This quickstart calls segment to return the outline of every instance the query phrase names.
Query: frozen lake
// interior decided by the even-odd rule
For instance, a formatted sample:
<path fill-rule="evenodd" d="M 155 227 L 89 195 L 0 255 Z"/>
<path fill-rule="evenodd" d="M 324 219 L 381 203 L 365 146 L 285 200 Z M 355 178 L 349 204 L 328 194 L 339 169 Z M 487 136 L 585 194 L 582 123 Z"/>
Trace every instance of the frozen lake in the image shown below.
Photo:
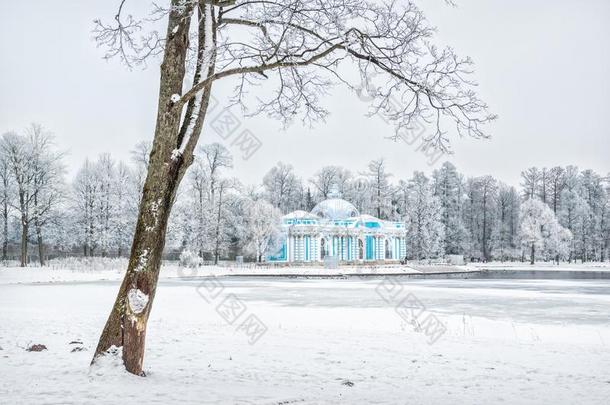
<path fill-rule="evenodd" d="M 88 362 L 119 284 L 113 281 L 0 284 L 0 397 L 12 403 L 115 403 L 121 401 L 266 404 L 291 403 L 379 403 L 390 404 L 455 402 L 474 403 L 604 403 L 610 395 L 610 280 L 458 280 L 370 279 L 290 279 L 241 277 L 211 279 L 163 279 L 160 283 L 149 327 L 145 368 L 149 376 L 143 379 L 127 375 L 108 363 L 89 370 Z M 252 335 L 239 325 L 252 314 L 266 329 L 252 345 Z M 242 315 L 233 320 L 222 309 L 227 300 L 237 301 Z M 26 353 L 23 348 L 30 343 L 44 343 L 49 350 L 39 353 Z M 426 330 L 424 318 L 432 314 L 444 329 Z M 416 313 L 421 314 L 413 325 L 409 320 Z M 77 345 L 87 351 L 70 351 Z M 76 339 L 83 344 L 70 345 Z"/>
<path fill-rule="evenodd" d="M 511 319 L 527 322 L 592 324 L 610 325 L 610 280 L 487 280 L 479 279 L 459 280 L 421 280 L 398 277 L 389 277 L 398 284 L 403 293 L 413 293 L 430 309 L 439 314 L 479 316 L 491 319 Z M 263 301 L 286 307 L 349 308 L 393 308 L 392 302 L 383 299 L 378 292 L 383 288 L 384 278 L 328 280 L 304 279 L 262 279 L 254 277 L 219 278 L 225 286 L 235 291 L 238 296 L 248 302 Z M 189 280 L 183 281 L 167 280 L 164 284 L 170 286 L 197 286 L 201 281 Z"/>

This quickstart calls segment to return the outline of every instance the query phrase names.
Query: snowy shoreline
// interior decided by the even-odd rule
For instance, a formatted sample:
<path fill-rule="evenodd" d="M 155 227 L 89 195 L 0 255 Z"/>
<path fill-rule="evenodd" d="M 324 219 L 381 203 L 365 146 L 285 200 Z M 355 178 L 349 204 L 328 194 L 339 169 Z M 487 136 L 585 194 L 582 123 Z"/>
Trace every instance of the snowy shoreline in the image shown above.
<path fill-rule="evenodd" d="M 481 263 L 461 266 L 435 265 L 404 265 L 360 267 L 348 266 L 331 269 L 320 267 L 251 267 L 205 266 L 194 268 L 186 268 L 171 264 L 162 266 L 160 279 L 174 280 L 179 279 L 185 280 L 202 279 L 209 277 L 247 277 L 269 279 L 339 279 L 393 277 L 424 279 L 474 278 L 497 279 L 610 279 L 610 263 L 567 264 L 553 265 L 541 264 L 532 266 L 520 263 Z M 40 268 L 36 267 L 21 268 L 17 267 L 0 267 L 0 285 L 15 284 L 112 281 L 119 281 L 124 277 L 125 267 L 112 263 L 111 268 L 90 269 L 86 266 L 69 268 L 53 267 Z"/>

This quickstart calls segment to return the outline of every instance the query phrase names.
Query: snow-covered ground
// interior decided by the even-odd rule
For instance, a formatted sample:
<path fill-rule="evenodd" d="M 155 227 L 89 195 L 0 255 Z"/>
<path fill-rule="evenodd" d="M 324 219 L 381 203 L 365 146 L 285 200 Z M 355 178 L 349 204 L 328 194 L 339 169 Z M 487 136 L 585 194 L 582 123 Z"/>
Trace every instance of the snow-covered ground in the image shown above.
<path fill-rule="evenodd" d="M 366 275 L 396 275 L 447 272 L 472 272 L 480 270 L 559 271 L 603 271 L 610 272 L 610 262 L 600 263 L 562 263 L 558 265 L 551 263 L 539 263 L 533 266 L 527 263 L 510 262 L 471 263 L 461 266 L 412 263 L 405 265 L 398 264 L 379 266 L 366 265 L 358 266 L 341 266 L 333 269 L 320 266 L 297 266 L 293 267 L 273 266 L 238 265 L 227 263 L 220 266 L 203 266 L 195 268 L 180 267 L 174 261 L 163 264 L 160 279 L 186 279 L 210 276 L 248 276 L 252 275 L 277 276 L 321 276 Z M 50 266 L 42 269 L 36 267 L 20 268 L 16 266 L 0 268 L 0 284 L 8 284 L 77 281 L 110 281 L 121 280 L 127 265 L 127 259 L 105 259 L 97 258 L 92 260 L 72 259 L 60 259 L 51 262 Z"/>
<path fill-rule="evenodd" d="M 468 280 L 360 279 L 298 279 L 239 277 L 202 278 L 174 270 L 164 269 L 149 326 L 145 367 L 148 377 L 140 378 L 126 374 L 110 359 L 89 369 L 91 354 L 118 288 L 121 271 L 111 270 L 97 271 L 0 269 L 0 403 L 133 403 L 304 404 L 367 403 L 390 404 L 421 403 L 606 403 L 610 395 L 610 280 Z M 239 326 L 251 316 L 256 316 L 264 333 L 252 335 Z M 436 317 L 447 332 L 434 334 L 423 325 L 427 316 Z M 237 302 L 242 314 L 235 320 L 226 310 L 226 302 Z M 37 342 L 49 348 L 42 352 L 28 352 L 23 349 Z M 418 311 L 419 330 L 409 322 Z M 407 296 L 409 306 L 400 303 Z"/>
<path fill-rule="evenodd" d="M 401 265 L 373 266 L 341 266 L 335 269 L 318 266 L 284 267 L 233 266 L 229 265 L 217 266 L 203 266 L 194 268 L 180 267 L 175 264 L 168 264 L 161 267 L 160 279 L 187 279 L 214 276 L 246 276 L 253 275 L 276 276 L 329 276 L 390 274 L 388 275 L 415 274 L 426 272 L 453 271 L 457 272 L 478 270 L 476 268 L 465 266 L 440 267 L 436 266 L 418 266 L 419 268 Z M 17 267 L 0 268 L 0 284 L 6 284 L 77 281 L 106 281 L 121 280 L 127 266 L 127 261 L 114 263 L 110 266 L 94 265 L 84 269 L 83 268 L 75 269 L 63 267 L 54 267 L 41 269 L 36 267 L 21 268 Z"/>
<path fill-rule="evenodd" d="M 468 265 L 468 267 L 476 269 L 523 270 L 538 270 L 577 271 L 610 271 L 610 262 L 596 262 L 574 263 L 561 262 L 559 265 L 549 262 L 541 262 L 531 265 L 527 262 L 491 262 L 487 263 L 473 263 Z"/>

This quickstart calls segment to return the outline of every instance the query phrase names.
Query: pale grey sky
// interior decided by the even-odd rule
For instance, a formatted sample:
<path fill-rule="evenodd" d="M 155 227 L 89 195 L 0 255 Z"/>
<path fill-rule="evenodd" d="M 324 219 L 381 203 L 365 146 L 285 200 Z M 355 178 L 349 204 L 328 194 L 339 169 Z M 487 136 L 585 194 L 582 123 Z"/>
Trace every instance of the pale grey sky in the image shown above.
<path fill-rule="evenodd" d="M 520 171 L 528 166 L 575 165 L 596 170 L 603 174 L 610 172 L 610 24 L 610 2 L 606 0 L 536 0 L 458 0 L 458 8 L 446 7 L 441 0 L 424 0 L 417 3 L 426 11 L 428 18 L 439 30 L 436 41 L 437 45 L 451 45 L 459 54 L 471 56 L 475 61 L 481 96 L 501 118 L 491 126 L 492 140 L 453 139 L 455 154 L 449 158 L 467 175 L 492 174 L 511 184 L 518 184 Z M 116 158 L 127 159 L 135 143 L 152 137 L 158 87 L 158 66 L 129 71 L 117 61 L 105 62 L 91 38 L 92 20 L 97 17 L 109 17 L 115 10 L 117 1 L 48 0 L 10 1 L 2 0 L 0 7 L 0 131 L 20 130 L 33 121 L 39 122 L 56 134 L 58 146 L 71 152 L 66 160 L 72 174 L 86 157 L 95 158 L 100 152 L 111 152 Z M 365 118 L 367 104 L 339 86 L 325 103 L 333 113 L 329 119 L 312 130 L 296 125 L 283 132 L 279 123 L 262 116 L 242 121 L 242 128 L 250 129 L 264 144 L 250 160 L 236 159 L 235 175 L 246 183 L 258 183 L 266 171 L 279 159 L 293 164 L 297 172 L 306 178 L 324 164 L 341 164 L 355 172 L 362 171 L 370 159 L 385 157 L 396 178 L 406 178 L 415 170 L 431 171 L 424 156 L 408 145 L 383 139 L 393 131 L 379 118 Z M 202 142 L 221 141 L 219 137 L 208 130 L 203 135 Z M 220 86 L 215 96 L 221 100 L 226 93 Z M 143 8 L 149 1 L 136 0 Z"/>

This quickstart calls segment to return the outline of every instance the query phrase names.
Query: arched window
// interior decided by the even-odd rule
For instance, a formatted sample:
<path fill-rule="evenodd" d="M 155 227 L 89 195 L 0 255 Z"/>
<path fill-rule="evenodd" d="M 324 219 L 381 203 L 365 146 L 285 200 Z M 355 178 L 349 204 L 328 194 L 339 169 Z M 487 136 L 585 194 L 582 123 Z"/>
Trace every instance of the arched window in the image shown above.
<path fill-rule="evenodd" d="M 385 241 L 385 258 L 388 259 L 392 259 L 392 246 L 389 240 L 387 238 Z"/>
<path fill-rule="evenodd" d="M 325 258 L 327 254 L 326 247 L 326 240 L 323 238 L 321 238 L 320 247 L 321 259 L 323 259 Z"/>

